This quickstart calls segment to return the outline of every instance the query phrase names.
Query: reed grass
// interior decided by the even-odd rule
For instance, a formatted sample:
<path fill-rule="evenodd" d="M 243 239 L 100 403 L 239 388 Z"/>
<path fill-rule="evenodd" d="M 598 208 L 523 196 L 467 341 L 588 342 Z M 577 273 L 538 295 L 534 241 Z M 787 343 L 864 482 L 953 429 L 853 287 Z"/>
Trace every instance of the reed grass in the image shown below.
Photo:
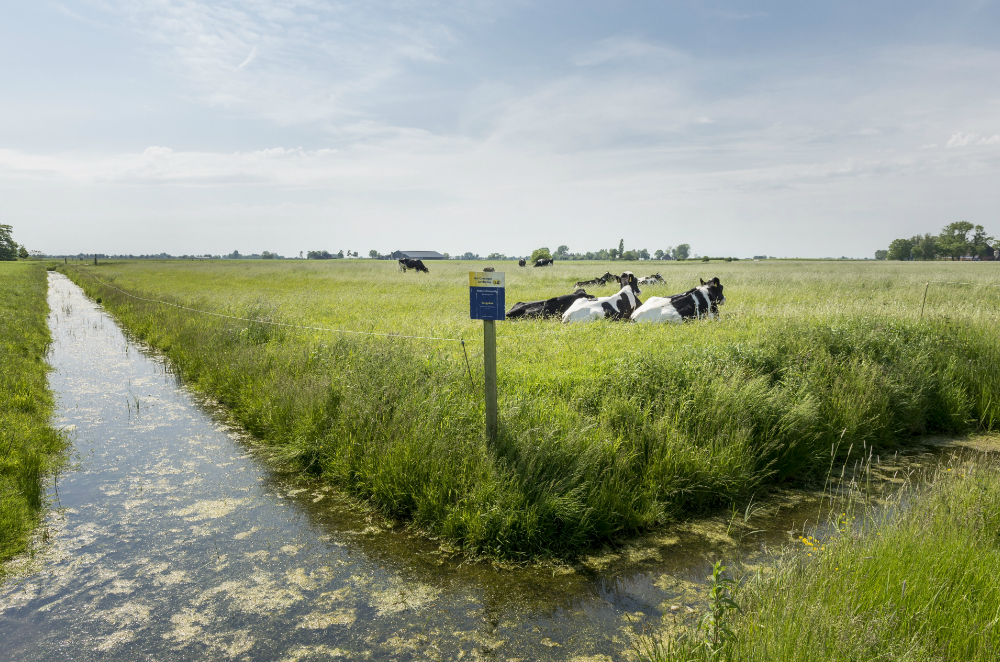
<path fill-rule="evenodd" d="M 44 499 L 42 478 L 59 460 L 64 443 L 62 436 L 50 425 L 54 402 L 48 387 L 45 357 L 50 341 L 46 318 L 48 312 L 46 271 L 40 263 L 20 262 L 0 262 L 0 562 L 25 550 L 32 529 L 38 522 Z M 5 572 L 0 565 L 0 577 Z"/>
<path fill-rule="evenodd" d="M 648 263 L 667 283 L 646 288 L 643 297 L 687 290 L 700 277 L 720 276 L 728 299 L 721 319 L 675 326 L 613 324 L 562 326 L 556 321 L 502 322 L 497 330 L 501 433 L 493 444 L 483 438 L 481 324 L 468 320 L 467 271 L 486 264 L 432 263 L 430 274 L 399 273 L 394 263 L 371 261 L 295 262 L 130 262 L 68 267 L 68 272 L 92 297 L 99 297 L 129 332 L 165 352 L 183 378 L 218 400 L 277 456 L 472 554 L 511 560 L 573 555 L 582 548 L 730 503 L 773 483 L 821 481 L 832 445 L 894 447 L 924 433 L 958 433 L 1000 426 L 999 332 L 1000 270 L 990 263 L 908 264 L 815 262 L 676 264 Z M 508 274 L 507 304 L 565 293 L 579 280 L 622 268 L 622 263 L 563 263 L 543 270 L 493 263 Z M 358 336 L 271 326 L 202 315 L 128 297 L 96 279 L 134 294 L 225 314 L 360 331 L 466 339 L 473 368 L 472 384 L 458 342 Z M 927 280 L 974 282 L 982 285 L 932 286 L 924 319 L 917 319 Z M 644 262 L 628 264 L 643 276 Z"/>
<path fill-rule="evenodd" d="M 803 537 L 798 549 L 786 550 L 769 573 L 751 574 L 734 593 L 739 610 L 727 613 L 726 633 L 712 642 L 692 623 L 672 627 L 665 633 L 644 635 L 636 646 L 641 658 L 654 662 L 709 661 L 782 662 L 828 660 L 891 660 L 990 661 L 1000 659 L 1000 582 L 996 582 L 996 569 L 1000 563 L 1000 462 L 995 455 L 938 467 L 927 485 L 909 486 L 876 508 L 854 497 L 832 512 L 828 537 Z"/>

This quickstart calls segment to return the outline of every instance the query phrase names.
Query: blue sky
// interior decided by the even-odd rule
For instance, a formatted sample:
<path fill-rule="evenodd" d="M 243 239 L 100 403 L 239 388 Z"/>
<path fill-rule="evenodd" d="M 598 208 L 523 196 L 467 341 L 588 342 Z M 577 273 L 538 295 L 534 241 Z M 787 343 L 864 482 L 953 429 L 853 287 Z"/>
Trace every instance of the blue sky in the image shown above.
<path fill-rule="evenodd" d="M 15 239 L 43 252 L 212 253 L 275 251 L 423 249 L 524 254 L 541 245 L 585 251 L 618 245 L 655 249 L 688 242 L 697 254 L 868 257 L 895 237 L 937 230 L 949 221 L 970 220 L 1000 235 L 1000 10 L 995 2 L 792 3 L 788 2 L 387 2 L 94 0 L 6 4 L 0 25 L 0 216 L 15 227 Z"/>

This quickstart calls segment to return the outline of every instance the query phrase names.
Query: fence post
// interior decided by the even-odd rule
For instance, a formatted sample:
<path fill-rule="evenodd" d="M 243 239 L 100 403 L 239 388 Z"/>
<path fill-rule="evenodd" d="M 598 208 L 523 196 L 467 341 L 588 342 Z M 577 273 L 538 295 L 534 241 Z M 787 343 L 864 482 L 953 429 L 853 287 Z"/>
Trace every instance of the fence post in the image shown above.
<path fill-rule="evenodd" d="M 97 258 L 97 254 L 94 254 L 94 264 L 96 267 L 98 263 Z"/>
<path fill-rule="evenodd" d="M 496 361 L 496 345 L 495 324 L 494 320 L 484 320 L 484 357 L 486 426 L 487 438 L 491 441 L 496 440 L 497 430 L 497 384 Z"/>

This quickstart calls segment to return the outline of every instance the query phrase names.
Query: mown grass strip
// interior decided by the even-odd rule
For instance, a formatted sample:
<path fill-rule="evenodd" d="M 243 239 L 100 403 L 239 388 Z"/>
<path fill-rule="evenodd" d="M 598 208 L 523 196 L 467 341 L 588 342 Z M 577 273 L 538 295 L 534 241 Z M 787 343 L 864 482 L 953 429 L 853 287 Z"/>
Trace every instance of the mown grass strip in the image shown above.
<path fill-rule="evenodd" d="M 726 630 L 713 641 L 692 622 L 641 638 L 637 646 L 642 658 L 656 662 L 707 661 L 813 662 L 819 660 L 927 660 L 985 662 L 1000 659 L 1000 582 L 996 582 L 996 569 L 1000 563 L 1000 463 L 995 456 L 980 458 L 980 463 L 940 468 L 929 489 L 906 490 L 880 509 L 875 519 L 856 527 L 848 517 L 851 507 L 833 515 L 841 532 L 826 540 L 806 539 L 800 550 L 788 550 L 773 573 L 754 577 L 735 592 L 739 610 L 724 615 Z"/>
<path fill-rule="evenodd" d="M 952 296 L 954 308 L 968 316 L 958 320 L 937 316 L 919 323 L 915 310 L 896 307 L 912 284 L 912 275 L 882 272 L 880 287 L 865 289 L 861 306 L 841 291 L 872 281 L 861 271 L 827 271 L 827 282 L 812 265 L 805 275 L 786 268 L 760 272 L 753 263 L 732 277 L 743 285 L 726 296 L 744 302 L 743 313 L 712 322 L 667 327 L 601 324 L 566 329 L 555 322 L 508 325 L 498 342 L 501 433 L 494 444 L 484 439 L 481 393 L 472 388 L 460 347 L 412 340 L 350 338 L 201 316 L 130 298 L 85 276 L 89 271 L 134 294 L 245 317 L 459 337 L 472 335 L 462 265 L 435 265 L 431 275 L 400 274 L 389 264 L 113 264 L 68 269 L 91 296 L 99 297 L 129 332 L 167 353 L 178 373 L 220 402 L 279 457 L 471 553 L 512 560 L 569 555 L 665 522 L 730 504 L 776 482 L 821 480 L 832 448 L 893 447 L 923 433 L 956 433 L 1000 427 L 1000 345 L 995 313 L 983 310 L 981 292 Z M 793 312 L 768 307 L 778 278 L 798 286 Z M 564 288 L 552 273 L 524 272 L 519 287 Z M 544 330 L 555 335 L 518 337 L 518 333 Z M 569 283 L 584 273 L 559 275 Z M 831 305 L 825 297 L 839 297 L 844 305 Z"/>
<path fill-rule="evenodd" d="M 59 460 L 65 439 L 51 424 L 54 402 L 47 383 L 48 366 L 45 357 L 50 341 L 46 318 L 48 312 L 46 271 L 42 263 L 0 262 L 0 562 L 25 551 L 32 528 L 38 523 L 44 496 L 42 478 Z"/>

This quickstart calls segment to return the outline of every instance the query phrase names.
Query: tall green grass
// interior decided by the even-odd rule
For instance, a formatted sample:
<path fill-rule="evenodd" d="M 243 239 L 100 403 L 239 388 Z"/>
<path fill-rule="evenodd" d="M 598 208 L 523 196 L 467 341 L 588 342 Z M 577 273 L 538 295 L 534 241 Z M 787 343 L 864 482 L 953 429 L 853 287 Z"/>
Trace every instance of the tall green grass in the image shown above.
<path fill-rule="evenodd" d="M 728 633 L 710 645 L 704 630 L 685 625 L 666 634 L 646 634 L 637 645 L 642 657 L 656 662 L 707 661 L 784 662 L 826 660 L 918 660 L 991 661 L 1000 659 L 1000 584 L 995 576 L 1000 565 L 1000 461 L 985 457 L 977 464 L 938 468 L 929 488 L 909 488 L 892 498 L 867 520 L 850 516 L 866 514 L 866 508 L 850 500 L 842 513 L 834 511 L 832 534 L 828 539 L 806 539 L 800 550 L 788 550 L 770 574 L 755 575 L 734 593 L 740 611 L 727 613 Z"/>
<path fill-rule="evenodd" d="M 63 447 L 63 437 L 51 427 L 53 399 L 48 389 L 45 356 L 50 340 L 46 319 L 48 308 L 46 271 L 40 263 L 0 262 L 0 562 L 24 551 L 30 532 L 37 523 L 43 504 L 42 476 L 59 460 L 59 452 Z"/>
<path fill-rule="evenodd" d="M 123 263 L 70 268 L 71 276 L 108 307 L 131 333 L 167 353 L 179 374 L 221 402 L 278 456 L 471 553 L 516 560 L 542 556 L 570 556 L 585 547 L 735 501 L 775 482 L 821 480 L 832 447 L 897 446 L 915 435 L 933 432 L 959 433 L 1000 426 L 1000 346 L 997 329 L 1000 288 L 952 287 L 945 301 L 934 291 L 926 320 L 917 320 L 925 280 L 1000 281 L 1000 272 L 933 264 L 914 273 L 894 265 L 823 263 L 741 263 L 702 265 L 655 265 L 668 282 L 643 292 L 647 296 L 686 290 L 701 276 L 721 275 L 729 301 L 720 320 L 673 326 L 600 324 L 565 327 L 554 321 L 504 322 L 498 332 L 501 434 L 489 444 L 482 433 L 481 367 L 469 378 L 461 347 L 455 342 L 364 337 L 291 329 L 205 316 L 127 297 L 93 277 L 142 296 L 227 314 L 305 325 L 467 339 L 473 366 L 481 366 L 481 325 L 468 320 L 467 270 L 483 266 L 434 262 L 431 274 L 398 273 L 393 262 L 325 263 Z M 538 270 L 497 264 L 508 272 L 508 303 L 565 293 L 578 280 L 622 265 L 576 263 Z"/>

